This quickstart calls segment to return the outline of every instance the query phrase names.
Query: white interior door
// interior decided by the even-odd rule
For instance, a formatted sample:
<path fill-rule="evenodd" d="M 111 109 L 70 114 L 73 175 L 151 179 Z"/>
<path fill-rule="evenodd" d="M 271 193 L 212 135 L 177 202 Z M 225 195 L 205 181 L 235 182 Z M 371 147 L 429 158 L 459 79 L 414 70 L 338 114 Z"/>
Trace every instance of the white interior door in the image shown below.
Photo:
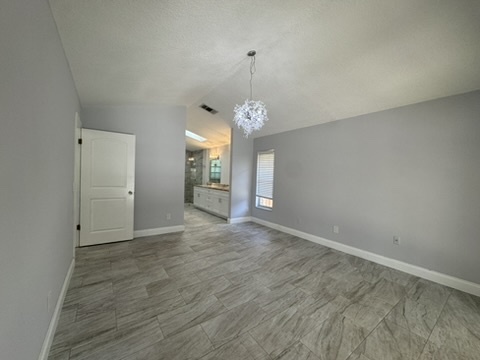
<path fill-rule="evenodd" d="M 82 129 L 81 174 L 80 239 L 80 246 L 92 245 L 133 239 L 135 148 L 135 135 L 114 133 L 87 129 Z"/>

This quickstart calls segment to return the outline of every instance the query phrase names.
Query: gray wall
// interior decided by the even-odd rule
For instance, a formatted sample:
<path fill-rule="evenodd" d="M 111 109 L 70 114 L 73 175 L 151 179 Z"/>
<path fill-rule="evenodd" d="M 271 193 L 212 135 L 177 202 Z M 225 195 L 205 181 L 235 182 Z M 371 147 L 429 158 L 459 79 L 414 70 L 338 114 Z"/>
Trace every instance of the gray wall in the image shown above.
<path fill-rule="evenodd" d="M 39 355 L 59 294 L 73 256 L 73 201 L 74 115 L 79 109 L 78 99 L 70 72 L 47 0 L 28 1 L 24 0 L 2 1 L 0 16 L 0 233 L 0 358 L 5 359 L 37 359 Z M 47 312 L 47 295 L 51 291 L 52 309 Z"/>
<path fill-rule="evenodd" d="M 184 208 L 185 142 L 186 108 L 182 106 L 109 106 L 107 107 L 87 107 L 82 110 L 82 126 L 86 128 L 108 131 L 135 134 L 136 138 L 135 203 L 134 207 L 135 215 L 134 230 L 152 229 L 171 226 L 183 225 Z M 167 220 L 167 213 L 171 213 L 171 220 Z"/>
<path fill-rule="evenodd" d="M 254 208 L 252 216 L 375 253 L 474 282 L 480 282 L 480 91 L 441 99 L 255 139 L 254 151 L 275 148 L 274 210 L 270 212 Z M 401 245 L 395 247 L 392 243 L 393 234 L 401 237 Z M 332 232 L 332 225 L 339 225 L 339 235 Z"/>
<path fill-rule="evenodd" d="M 253 161 L 253 141 L 251 138 L 247 139 L 243 136 L 243 132 L 235 127 L 232 130 L 231 142 L 230 185 L 230 218 L 236 218 L 250 216 L 251 214 L 250 202 L 252 185 Z"/>

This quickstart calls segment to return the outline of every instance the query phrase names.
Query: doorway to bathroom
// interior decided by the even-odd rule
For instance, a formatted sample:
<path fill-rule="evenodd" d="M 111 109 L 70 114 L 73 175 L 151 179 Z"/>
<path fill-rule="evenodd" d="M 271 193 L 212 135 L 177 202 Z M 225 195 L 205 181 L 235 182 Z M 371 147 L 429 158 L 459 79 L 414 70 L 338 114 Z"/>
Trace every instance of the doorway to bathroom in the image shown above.
<path fill-rule="evenodd" d="M 199 226 L 202 225 L 227 223 L 230 207 L 229 208 L 230 161 L 230 144 L 218 147 L 199 150 L 186 150 L 185 155 L 185 178 L 184 219 L 185 227 Z"/>

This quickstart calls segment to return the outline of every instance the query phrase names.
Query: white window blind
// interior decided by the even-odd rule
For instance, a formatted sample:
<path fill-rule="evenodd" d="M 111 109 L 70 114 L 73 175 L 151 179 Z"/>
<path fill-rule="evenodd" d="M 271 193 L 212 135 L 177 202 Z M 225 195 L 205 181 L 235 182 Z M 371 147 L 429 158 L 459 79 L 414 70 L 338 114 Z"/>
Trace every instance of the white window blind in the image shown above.
<path fill-rule="evenodd" d="M 274 169 L 274 151 L 272 150 L 263 152 L 259 152 L 257 158 L 257 173 L 256 196 L 256 206 L 262 208 L 266 208 L 271 209 L 273 206 L 273 191 Z"/>

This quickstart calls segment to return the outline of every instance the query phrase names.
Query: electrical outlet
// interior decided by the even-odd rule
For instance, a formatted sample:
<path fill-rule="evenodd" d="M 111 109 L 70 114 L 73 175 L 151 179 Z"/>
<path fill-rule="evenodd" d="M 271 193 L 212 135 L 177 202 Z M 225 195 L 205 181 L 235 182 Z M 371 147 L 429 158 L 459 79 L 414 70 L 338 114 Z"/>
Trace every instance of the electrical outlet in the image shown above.
<path fill-rule="evenodd" d="M 400 245 L 400 237 L 398 236 L 393 236 L 393 244 L 396 245 Z"/>
<path fill-rule="evenodd" d="M 169 220 L 171 220 L 171 213 L 167 213 L 166 215 L 166 219 Z"/>
<path fill-rule="evenodd" d="M 339 226 L 335 225 L 333 227 L 333 233 L 338 234 L 339 234 Z"/>

